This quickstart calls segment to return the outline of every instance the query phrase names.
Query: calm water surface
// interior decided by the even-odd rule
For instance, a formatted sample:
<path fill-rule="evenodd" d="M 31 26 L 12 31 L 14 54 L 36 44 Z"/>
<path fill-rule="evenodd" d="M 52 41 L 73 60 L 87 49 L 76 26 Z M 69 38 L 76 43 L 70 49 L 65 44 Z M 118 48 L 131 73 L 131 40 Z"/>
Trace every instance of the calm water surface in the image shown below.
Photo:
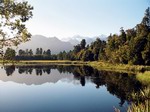
<path fill-rule="evenodd" d="M 31 66 L 21 67 L 7 66 L 0 69 L 0 112 L 114 112 L 113 107 L 119 108 L 123 112 L 127 109 L 127 107 L 130 102 L 128 98 L 132 91 L 138 91 L 142 85 L 136 80 L 134 75 L 128 74 L 124 74 L 112 72 L 100 71 L 94 69 L 90 67 L 64 66 Z"/>

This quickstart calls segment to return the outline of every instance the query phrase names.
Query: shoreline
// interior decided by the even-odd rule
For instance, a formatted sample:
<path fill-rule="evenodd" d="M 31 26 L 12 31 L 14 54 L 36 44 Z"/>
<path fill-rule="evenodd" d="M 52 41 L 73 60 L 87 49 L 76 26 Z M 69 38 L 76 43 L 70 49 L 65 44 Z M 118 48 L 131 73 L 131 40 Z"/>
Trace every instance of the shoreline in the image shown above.
<path fill-rule="evenodd" d="M 90 62 L 87 64 L 99 70 L 103 70 L 114 71 L 121 72 L 130 73 L 128 72 L 136 73 L 148 71 L 150 71 L 150 66 L 139 65 L 135 65 L 123 64 L 113 64 L 106 62 L 96 61 L 92 61 L 94 62 Z"/>
<path fill-rule="evenodd" d="M 97 61 L 85 61 L 87 62 L 82 61 L 78 61 L 62 60 L 26 60 L 28 61 L 24 60 L 20 60 L 22 61 L 15 61 L 12 63 L 8 62 L 10 63 L 6 63 L 3 65 L 9 65 L 7 66 L 11 65 L 24 66 L 28 66 L 33 65 L 31 66 L 38 65 L 42 65 L 40 66 L 45 65 L 78 65 L 82 66 L 87 65 L 85 66 L 90 66 L 99 70 L 114 71 L 127 73 L 132 72 L 132 73 L 134 72 L 135 73 L 147 71 L 150 71 L 150 66 L 138 65 L 130 65 L 126 64 L 128 65 L 122 64 L 112 64 L 107 62 Z M 1 65 L 3 64 L 2 61 L 0 61 Z"/>

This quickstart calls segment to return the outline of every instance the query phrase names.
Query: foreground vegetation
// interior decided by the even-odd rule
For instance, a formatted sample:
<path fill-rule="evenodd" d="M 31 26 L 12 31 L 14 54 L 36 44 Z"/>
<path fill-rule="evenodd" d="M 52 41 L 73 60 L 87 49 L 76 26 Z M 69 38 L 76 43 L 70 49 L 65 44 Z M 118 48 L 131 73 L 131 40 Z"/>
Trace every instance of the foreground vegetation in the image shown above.
<path fill-rule="evenodd" d="M 136 77 L 137 77 L 137 79 L 145 85 L 149 85 L 150 87 L 150 71 L 147 71 L 143 73 L 138 73 Z"/>
<path fill-rule="evenodd" d="M 150 112 L 150 87 L 146 87 L 148 88 L 145 88 L 138 93 L 133 93 L 133 98 L 135 98 L 135 102 L 132 102 L 130 106 L 128 107 L 128 111 L 126 112 Z"/>
<path fill-rule="evenodd" d="M 106 62 L 102 62 L 98 61 L 100 62 L 95 61 L 93 62 L 88 62 L 88 66 L 89 65 L 100 70 L 104 69 L 103 70 L 115 71 L 130 72 L 135 72 L 138 73 L 136 72 L 150 71 L 150 66 L 136 65 L 121 64 L 113 64 Z"/>
<path fill-rule="evenodd" d="M 127 112 L 150 112 L 150 87 L 146 87 L 148 88 L 144 88 L 143 90 L 139 90 L 141 91 L 137 93 L 132 93 L 132 96 L 134 101 L 132 101 L 132 102 L 128 108 L 127 107 Z M 119 109 L 115 108 L 115 112 L 121 112 Z"/>
<path fill-rule="evenodd" d="M 114 71 L 122 72 L 126 73 L 130 72 L 142 74 L 143 73 L 138 73 L 141 72 L 148 71 L 144 73 L 146 74 L 150 74 L 149 72 L 150 70 L 150 66 L 136 65 L 120 64 L 114 64 L 106 62 L 98 61 L 78 61 L 62 60 L 24 60 L 16 61 L 8 60 L 4 60 L 2 61 L 1 59 L 0 63 L 2 64 L 4 63 L 6 65 L 13 65 L 11 64 L 16 65 L 54 65 L 52 64 L 57 65 L 86 65 L 90 66 L 99 70 Z M 146 78 L 149 75 L 145 75 Z"/>
<path fill-rule="evenodd" d="M 134 103 L 133 101 L 129 107 L 128 106 L 128 111 L 126 112 L 150 112 L 150 88 L 146 88 L 146 89 L 140 91 L 140 96 L 139 96 L 136 94 L 134 94 L 134 97 L 138 97 L 135 99 L 138 100 L 136 99 L 140 100 L 140 98 L 142 98 L 142 102 L 138 101 L 139 102 Z"/>
<path fill-rule="evenodd" d="M 16 61 L 8 60 L 0 60 L 1 65 L 4 65 L 2 64 L 7 65 L 25 65 L 23 66 L 28 65 L 26 66 L 31 65 L 85 65 L 88 63 L 81 61 L 77 61 L 63 60 L 22 60 L 18 61 L 14 60 Z"/>

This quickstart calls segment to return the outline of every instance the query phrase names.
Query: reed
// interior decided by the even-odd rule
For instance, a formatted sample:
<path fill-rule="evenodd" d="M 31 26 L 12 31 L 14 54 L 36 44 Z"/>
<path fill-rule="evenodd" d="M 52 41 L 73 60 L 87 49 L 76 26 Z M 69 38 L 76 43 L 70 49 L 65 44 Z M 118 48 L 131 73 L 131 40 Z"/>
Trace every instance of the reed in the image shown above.
<path fill-rule="evenodd" d="M 137 93 L 133 94 L 133 97 L 135 97 L 137 101 L 138 102 L 132 102 L 130 106 L 128 108 L 127 112 L 150 112 L 150 87 L 148 87 L 143 90 L 141 90 L 139 94 L 135 94 Z"/>

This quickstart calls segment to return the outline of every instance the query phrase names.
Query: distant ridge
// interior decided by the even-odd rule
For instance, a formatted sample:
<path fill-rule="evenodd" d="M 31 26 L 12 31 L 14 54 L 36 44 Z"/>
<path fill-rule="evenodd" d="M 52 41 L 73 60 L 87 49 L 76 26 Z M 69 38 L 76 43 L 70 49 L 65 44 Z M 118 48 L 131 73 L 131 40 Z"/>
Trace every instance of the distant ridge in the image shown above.
<path fill-rule="evenodd" d="M 52 53 L 52 54 L 56 54 L 60 52 L 61 51 L 65 51 L 63 50 L 68 51 L 69 51 L 73 49 L 73 45 L 69 42 L 65 42 L 60 40 L 56 37 L 48 37 L 50 38 L 40 35 L 36 35 L 32 36 L 31 40 L 25 43 L 23 43 L 19 45 L 17 50 L 21 49 L 25 50 L 28 49 L 32 49 L 35 54 L 36 48 L 42 48 L 44 50 L 50 49 Z"/>
<path fill-rule="evenodd" d="M 107 38 L 107 36 L 105 35 L 96 36 L 92 37 L 86 37 L 78 35 L 74 35 L 76 36 L 65 38 L 63 39 L 64 41 L 69 42 L 73 45 L 75 45 L 79 44 L 82 39 L 85 39 L 87 44 L 91 44 L 92 42 L 96 40 L 96 38 L 100 38 L 102 40 L 106 40 Z"/>

